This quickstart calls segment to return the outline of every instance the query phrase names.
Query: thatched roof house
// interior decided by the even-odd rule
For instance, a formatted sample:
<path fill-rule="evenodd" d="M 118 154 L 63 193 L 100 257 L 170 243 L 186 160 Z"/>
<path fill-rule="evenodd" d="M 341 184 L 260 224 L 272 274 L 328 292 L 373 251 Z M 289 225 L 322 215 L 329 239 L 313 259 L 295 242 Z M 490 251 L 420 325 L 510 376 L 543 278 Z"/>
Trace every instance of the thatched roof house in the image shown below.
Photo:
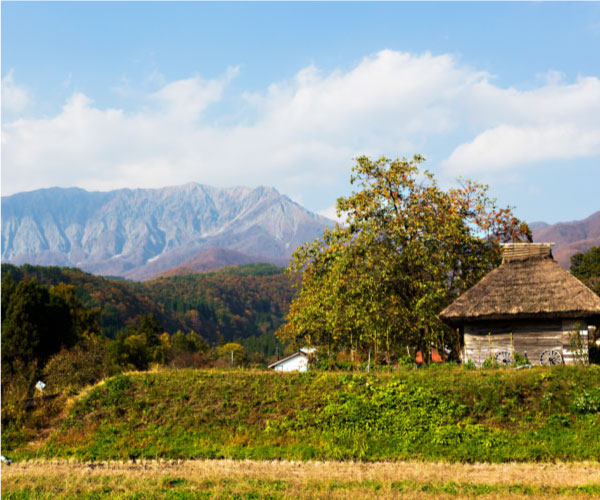
<path fill-rule="evenodd" d="M 464 336 L 463 360 L 470 360 L 479 365 L 486 359 L 492 357 L 503 363 L 516 352 L 525 353 L 532 364 L 559 362 L 571 363 L 587 356 L 587 325 L 590 320 L 600 317 L 600 298 L 552 259 L 550 243 L 515 243 L 503 245 L 503 263 L 440 313 L 439 317 L 448 324 L 460 328 Z"/>

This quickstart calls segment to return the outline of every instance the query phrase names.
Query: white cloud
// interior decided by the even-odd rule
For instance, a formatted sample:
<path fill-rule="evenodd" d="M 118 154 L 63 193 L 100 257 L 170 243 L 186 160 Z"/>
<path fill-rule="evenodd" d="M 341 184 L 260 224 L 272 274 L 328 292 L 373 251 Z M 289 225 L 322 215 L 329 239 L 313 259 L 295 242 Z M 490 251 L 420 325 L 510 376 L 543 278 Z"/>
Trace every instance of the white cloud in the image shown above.
<path fill-rule="evenodd" d="M 362 60 L 350 70 L 325 73 L 312 65 L 299 71 L 293 79 L 273 83 L 262 92 L 243 95 L 244 108 L 236 110 L 236 119 L 219 120 L 219 105 L 225 98 L 228 84 L 239 71 L 234 67 L 220 78 L 206 80 L 197 76 L 164 84 L 158 91 L 145 96 L 144 105 L 134 112 L 98 108 L 88 96 L 74 93 L 56 116 L 33 119 L 21 119 L 3 124 L 2 143 L 2 178 L 4 194 L 54 185 L 76 185 L 91 189 L 108 189 L 118 187 L 155 187 L 195 181 L 217 185 L 270 184 L 308 200 L 316 187 L 338 193 L 340 178 L 347 179 L 352 159 L 361 154 L 412 155 L 415 151 L 447 160 L 442 164 L 449 175 L 504 169 L 549 159 L 599 155 L 600 79 L 589 76 L 569 85 L 552 72 L 538 88 L 526 91 L 494 85 L 489 74 L 459 64 L 451 55 L 414 55 L 386 50 Z"/>
<path fill-rule="evenodd" d="M 470 121 L 480 128 L 474 138 L 457 146 L 443 164 L 452 174 L 469 174 L 494 170 L 508 170 L 515 167 L 547 160 L 566 159 L 600 155 L 600 79 L 591 77 L 581 78 L 574 84 L 561 84 L 559 79 L 550 76 L 547 84 L 534 90 L 526 91 L 499 88 L 484 82 L 474 87 L 469 106 L 472 114 Z"/>
<path fill-rule="evenodd" d="M 2 98 L 1 102 L 3 111 L 10 113 L 20 113 L 25 110 L 30 103 L 30 98 L 29 94 L 25 88 L 16 84 L 14 80 L 14 73 L 12 68 L 2 79 Z"/>
<path fill-rule="evenodd" d="M 219 101 L 224 87 L 238 74 L 238 68 L 230 68 L 224 78 L 216 80 L 204 80 L 199 77 L 195 77 L 176 81 L 168 84 L 150 96 L 153 99 L 159 104 L 159 111 L 164 113 L 163 117 L 172 117 L 179 121 L 192 122 L 200 117 L 202 113 L 209 105 Z"/>
<path fill-rule="evenodd" d="M 548 160 L 573 158 L 600 155 L 600 127 L 593 129 L 578 127 L 575 123 L 558 124 L 531 126 L 518 126 L 502 125 L 486 130 L 470 142 L 462 144 L 455 149 L 447 160 L 446 165 L 463 173 L 477 173 L 483 169 L 490 170 L 505 170 L 520 165 Z"/>

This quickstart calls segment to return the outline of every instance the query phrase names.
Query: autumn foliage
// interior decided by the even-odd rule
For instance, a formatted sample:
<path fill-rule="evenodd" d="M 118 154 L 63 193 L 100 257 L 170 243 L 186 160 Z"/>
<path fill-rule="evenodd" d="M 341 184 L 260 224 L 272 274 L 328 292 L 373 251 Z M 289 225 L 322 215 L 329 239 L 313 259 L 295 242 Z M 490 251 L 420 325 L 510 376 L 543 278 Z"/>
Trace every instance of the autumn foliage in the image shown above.
<path fill-rule="evenodd" d="M 436 318 L 439 311 L 498 264 L 500 259 L 499 243 L 532 238 L 529 228 L 515 217 L 510 208 L 497 208 L 494 201 L 487 196 L 487 186 L 463 180 L 459 187 L 442 190 L 432 174 L 418 167 L 425 159 L 417 154 L 412 160 L 383 158 L 372 160 L 363 156 L 356 160 L 350 182 L 359 188 L 351 196 L 339 198 L 337 204 L 338 215 L 346 214 L 346 223 L 325 231 L 322 237 L 296 250 L 290 269 L 291 273 L 302 272 L 302 281 L 299 291 L 291 306 L 286 325 L 278 332 L 281 338 L 320 346 L 329 353 L 341 350 L 364 352 L 371 350 L 375 358 L 390 363 L 393 357 L 416 351 L 429 352 L 433 346 L 456 355 L 460 339 Z"/>

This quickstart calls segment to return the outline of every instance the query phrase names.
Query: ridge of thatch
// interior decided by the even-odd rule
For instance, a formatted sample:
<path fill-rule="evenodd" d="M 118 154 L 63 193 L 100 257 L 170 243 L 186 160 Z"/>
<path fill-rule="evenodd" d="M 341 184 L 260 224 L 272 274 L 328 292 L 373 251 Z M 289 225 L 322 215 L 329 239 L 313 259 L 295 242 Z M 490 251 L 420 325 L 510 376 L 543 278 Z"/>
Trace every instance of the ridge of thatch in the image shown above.
<path fill-rule="evenodd" d="M 553 260 L 550 250 L 550 244 L 533 244 L 529 252 L 523 244 L 517 247 L 513 244 L 504 249 L 503 263 L 497 268 L 489 273 L 478 283 L 459 297 L 439 314 L 439 318 L 446 323 L 455 325 L 467 321 L 533 318 L 585 318 L 600 316 L 600 297 L 588 288 L 570 273 Z"/>
<path fill-rule="evenodd" d="M 501 244 L 502 250 L 502 256 L 503 262 L 508 262 L 516 260 L 524 260 L 532 258 L 539 258 L 548 256 L 552 257 L 551 248 L 555 243 L 505 243 Z"/>

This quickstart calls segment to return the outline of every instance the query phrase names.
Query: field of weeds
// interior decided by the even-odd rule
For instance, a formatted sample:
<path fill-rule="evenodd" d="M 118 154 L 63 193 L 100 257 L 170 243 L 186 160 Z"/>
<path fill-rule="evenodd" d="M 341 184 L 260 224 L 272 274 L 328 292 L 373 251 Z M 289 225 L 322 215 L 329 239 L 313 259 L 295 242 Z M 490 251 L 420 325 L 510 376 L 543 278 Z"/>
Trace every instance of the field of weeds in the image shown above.
<path fill-rule="evenodd" d="M 2 496 L 6 499 L 178 499 L 354 499 L 358 498 L 387 499 L 397 498 L 420 499 L 472 498 L 484 499 L 551 498 L 587 499 L 600 497 L 600 463 L 520 464 L 460 464 L 409 462 L 390 462 L 374 463 L 205 460 L 189 461 L 142 461 L 130 462 L 101 462 L 85 463 L 64 461 L 42 462 L 26 461 L 2 468 Z"/>
<path fill-rule="evenodd" d="M 83 392 L 61 413 L 35 442 L 13 439 L 17 432 L 3 433 L 3 452 L 16 460 L 70 458 L 87 461 L 142 459 L 170 459 L 335 460 L 381 461 L 414 460 L 457 462 L 541 462 L 597 460 L 600 455 L 600 368 L 571 367 L 539 368 L 528 370 L 492 370 L 470 371 L 459 368 L 444 367 L 425 370 L 401 370 L 390 373 L 366 375 L 324 372 L 290 374 L 256 371 L 170 370 L 119 375 Z"/>

